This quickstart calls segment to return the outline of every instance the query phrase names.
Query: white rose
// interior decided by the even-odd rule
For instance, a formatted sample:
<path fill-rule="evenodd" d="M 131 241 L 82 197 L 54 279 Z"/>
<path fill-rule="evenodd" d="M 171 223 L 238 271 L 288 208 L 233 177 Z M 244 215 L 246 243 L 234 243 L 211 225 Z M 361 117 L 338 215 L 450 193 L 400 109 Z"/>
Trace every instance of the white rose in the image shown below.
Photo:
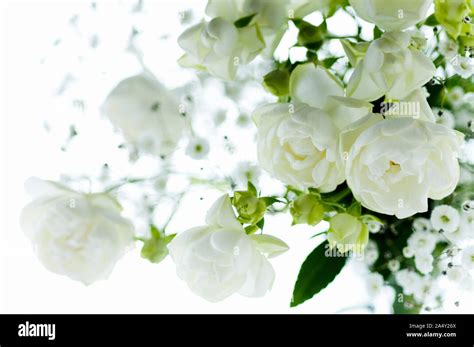
<path fill-rule="evenodd" d="M 193 292 L 211 302 L 216 302 L 224 299 L 235 293 L 251 297 L 263 296 L 272 286 L 275 274 L 273 268 L 264 253 L 269 257 L 275 256 L 286 251 L 288 247 L 283 241 L 268 235 L 247 235 L 241 224 L 237 221 L 228 195 L 224 195 L 216 201 L 207 214 L 206 221 L 207 225 L 193 228 L 178 235 L 168 246 L 172 259 L 176 263 L 178 276 L 185 281 Z"/>
<path fill-rule="evenodd" d="M 102 106 L 102 111 L 109 119 L 114 126 L 120 130 L 128 143 L 149 154 L 163 156 L 170 154 L 176 147 L 182 135 L 185 124 L 178 102 L 174 96 L 149 73 L 146 72 L 121 81 L 110 93 Z"/>
<path fill-rule="evenodd" d="M 56 183 L 35 178 L 31 178 L 26 183 L 27 190 L 34 200 L 22 210 L 21 223 L 22 228 L 33 244 L 40 260 L 47 269 L 55 273 L 66 276 L 85 284 L 89 284 L 108 277 L 116 263 L 133 244 L 134 228 L 129 221 L 121 217 L 121 207 L 116 200 L 105 194 L 82 194 L 71 190 Z"/>
<path fill-rule="evenodd" d="M 182 49 L 186 52 L 184 56 L 180 58 L 179 64 L 184 67 L 191 67 L 202 70 L 206 70 L 211 74 L 226 80 L 234 80 L 237 71 L 237 67 L 241 64 L 246 64 L 253 60 L 265 46 L 264 42 L 258 27 L 256 24 L 246 26 L 242 28 L 238 28 L 232 23 L 220 17 L 217 17 L 208 22 L 202 22 L 191 27 L 181 34 L 178 39 L 178 43 Z"/>
<path fill-rule="evenodd" d="M 245 17 L 253 16 L 251 23 L 258 23 L 260 28 L 264 28 L 268 27 L 274 29 L 280 29 L 287 20 L 287 0 L 274 0 L 270 1 L 266 0 L 231 0 L 227 1 L 217 0 L 209 0 L 205 11 L 207 15 L 213 18 L 221 17 L 230 22 L 234 22 Z"/>
<path fill-rule="evenodd" d="M 410 46 L 411 38 L 410 33 L 400 32 L 389 32 L 382 35 L 382 37 L 372 42 L 369 47 L 363 60 L 358 63 L 348 83 L 347 90 L 347 95 L 354 98 L 371 101 L 375 100 L 385 95 L 387 99 L 391 99 L 400 100 L 406 98 L 412 92 L 421 87 L 431 79 L 435 72 L 435 67 L 431 60 L 417 49 Z"/>
<path fill-rule="evenodd" d="M 365 115 L 368 111 L 370 104 L 356 100 L 345 98 L 343 88 L 328 71 L 320 67 L 316 67 L 312 64 L 299 65 L 292 73 L 290 80 L 290 92 L 296 104 L 272 104 L 262 107 L 255 111 L 253 117 L 258 127 L 258 157 L 260 165 L 275 177 L 284 183 L 302 189 L 313 187 L 323 192 L 333 191 L 338 185 L 344 181 L 344 175 L 337 165 L 337 139 L 342 128 Z"/>
<path fill-rule="evenodd" d="M 395 215 L 399 218 L 405 218 L 428 209 L 428 198 L 438 200 L 442 199 L 453 192 L 458 182 L 460 173 L 458 159 L 463 141 L 463 134 L 438 124 L 409 118 L 384 119 L 379 115 L 372 114 L 350 126 L 341 134 L 339 147 L 341 163 L 345 168 L 346 180 L 354 195 L 365 207 L 373 211 L 390 215 Z"/>
<path fill-rule="evenodd" d="M 399 0 L 395 1 L 379 0 L 351 0 L 349 1 L 358 16 L 367 21 L 375 24 L 382 29 L 387 31 L 402 30 L 407 28 L 413 26 L 425 18 L 428 10 L 433 1 L 431 0 Z"/>

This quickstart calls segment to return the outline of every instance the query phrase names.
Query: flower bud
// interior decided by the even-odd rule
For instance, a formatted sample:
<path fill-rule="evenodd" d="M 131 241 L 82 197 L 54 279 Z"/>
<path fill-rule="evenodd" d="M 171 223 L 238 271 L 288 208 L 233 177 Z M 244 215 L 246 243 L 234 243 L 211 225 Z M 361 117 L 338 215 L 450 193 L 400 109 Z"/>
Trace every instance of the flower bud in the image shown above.
<path fill-rule="evenodd" d="M 367 227 L 359 218 L 346 213 L 340 213 L 331 218 L 330 223 L 330 228 L 328 232 L 328 240 L 331 247 L 337 247 L 338 250 L 343 253 L 349 251 L 359 253 L 363 252 L 368 242 L 369 234 Z"/>
<path fill-rule="evenodd" d="M 300 196 L 295 200 L 293 202 L 290 211 L 293 217 L 293 224 L 302 224 L 315 225 L 319 223 L 323 219 L 324 215 L 324 208 L 315 194 L 305 194 Z"/>
<path fill-rule="evenodd" d="M 258 198 L 253 192 L 245 191 L 238 191 L 234 193 L 233 203 L 238 213 L 238 220 L 243 223 L 255 224 L 262 219 L 265 213 L 266 208 L 266 204 L 263 200 Z"/>

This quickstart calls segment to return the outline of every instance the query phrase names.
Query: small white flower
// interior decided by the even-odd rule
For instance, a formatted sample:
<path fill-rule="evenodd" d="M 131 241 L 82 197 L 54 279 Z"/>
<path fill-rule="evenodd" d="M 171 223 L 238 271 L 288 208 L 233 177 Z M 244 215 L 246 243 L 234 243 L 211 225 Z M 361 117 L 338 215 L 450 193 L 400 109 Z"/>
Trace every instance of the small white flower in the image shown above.
<path fill-rule="evenodd" d="M 463 290 L 470 292 L 471 291 L 474 289 L 474 283 L 473 278 L 471 274 L 467 273 L 461 281 L 460 280 L 459 287 L 462 291 Z"/>
<path fill-rule="evenodd" d="M 472 246 L 470 246 L 463 249 L 461 257 L 463 266 L 467 269 L 470 270 L 474 269 L 474 245 Z"/>
<path fill-rule="evenodd" d="M 366 225 L 370 233 L 376 234 L 377 233 L 382 229 L 383 224 L 379 223 L 381 222 L 373 221 L 373 220 L 367 222 Z"/>
<path fill-rule="evenodd" d="M 445 237 L 452 242 L 459 245 L 464 241 L 474 238 L 474 211 L 470 210 L 472 211 L 463 212 L 461 215 L 460 225 L 458 229 L 451 233 L 444 233 Z"/>
<path fill-rule="evenodd" d="M 439 46 L 439 50 L 442 55 L 448 60 L 453 58 L 457 54 L 458 50 L 458 45 L 456 41 L 449 39 L 445 39 L 440 42 Z"/>
<path fill-rule="evenodd" d="M 439 286 L 432 280 L 430 276 L 419 276 L 419 280 L 417 281 L 415 289 L 413 294 L 414 298 L 418 303 L 422 303 L 425 305 L 435 304 L 436 298 L 439 294 Z"/>
<path fill-rule="evenodd" d="M 369 240 L 369 241 L 364 251 L 364 259 L 365 263 L 369 266 L 373 265 L 375 263 L 379 256 L 378 246 L 377 245 L 373 240 Z"/>
<path fill-rule="evenodd" d="M 472 58 L 462 56 L 458 55 L 453 60 L 452 64 L 457 74 L 466 79 L 471 77 L 473 75 L 474 71 L 474 59 Z"/>
<path fill-rule="evenodd" d="M 249 181 L 256 185 L 257 185 L 260 177 L 261 171 L 258 165 L 248 162 L 240 162 L 236 167 L 232 175 L 235 183 L 238 187 L 246 187 Z"/>
<path fill-rule="evenodd" d="M 389 270 L 392 272 L 397 272 L 400 268 L 400 263 L 397 259 L 393 259 L 389 261 L 387 265 Z"/>
<path fill-rule="evenodd" d="M 461 157 L 460 159 L 465 162 L 471 165 L 474 165 L 474 139 L 473 141 L 472 139 L 465 142 L 461 150 L 462 150 Z"/>
<path fill-rule="evenodd" d="M 419 271 L 423 274 L 428 274 L 432 272 L 433 270 L 433 263 L 434 259 L 432 255 L 428 253 L 418 253 L 416 254 L 415 255 L 415 265 L 418 271 Z"/>
<path fill-rule="evenodd" d="M 439 124 L 443 125 L 449 128 L 454 128 L 455 126 L 455 118 L 452 112 L 446 109 L 434 108 L 433 107 L 433 112 L 436 118 L 436 123 Z"/>
<path fill-rule="evenodd" d="M 384 281 L 383 276 L 378 273 L 371 273 L 367 276 L 366 285 L 369 296 L 373 297 L 374 296 L 378 295 L 381 291 L 384 285 Z"/>
<path fill-rule="evenodd" d="M 407 246 L 403 248 L 402 252 L 404 257 L 407 258 L 412 258 L 415 254 L 414 250 L 411 247 Z"/>
<path fill-rule="evenodd" d="M 455 109 L 459 107 L 463 104 L 464 98 L 465 93 L 463 88 L 459 86 L 454 86 L 447 94 L 447 98 Z"/>
<path fill-rule="evenodd" d="M 414 251 L 415 255 L 428 253 L 429 255 L 435 248 L 437 239 L 435 235 L 431 233 L 419 231 L 414 233 L 408 238 L 407 243 L 408 247 Z"/>
<path fill-rule="evenodd" d="M 198 160 L 203 158 L 208 154 L 209 150 L 209 143 L 206 139 L 198 137 L 193 137 L 189 142 L 186 149 L 186 154 L 192 158 Z"/>
<path fill-rule="evenodd" d="M 443 233 L 444 237 L 453 243 L 457 245 L 468 239 L 469 239 L 470 235 L 469 231 L 465 228 L 461 226 L 453 232 L 449 233 Z"/>
<path fill-rule="evenodd" d="M 419 231 L 428 232 L 432 230 L 432 226 L 430 220 L 426 218 L 418 217 L 420 218 L 416 218 L 413 223 L 413 227 L 414 231 Z"/>
<path fill-rule="evenodd" d="M 460 266 L 453 266 L 455 267 L 448 268 L 446 272 L 448 279 L 454 282 L 458 282 L 457 283 L 461 282 L 463 278 L 467 275 L 467 272 Z"/>
<path fill-rule="evenodd" d="M 395 273 L 395 279 L 398 284 L 402 287 L 404 294 L 408 295 L 412 295 L 416 292 L 418 292 L 422 285 L 423 279 L 420 275 L 415 272 L 407 269 L 403 269 Z"/>
<path fill-rule="evenodd" d="M 460 222 L 460 215 L 458 211 L 452 207 L 447 205 L 439 205 L 432 211 L 430 220 L 435 230 L 442 230 L 448 232 L 452 232 L 456 231 L 459 226 Z"/>

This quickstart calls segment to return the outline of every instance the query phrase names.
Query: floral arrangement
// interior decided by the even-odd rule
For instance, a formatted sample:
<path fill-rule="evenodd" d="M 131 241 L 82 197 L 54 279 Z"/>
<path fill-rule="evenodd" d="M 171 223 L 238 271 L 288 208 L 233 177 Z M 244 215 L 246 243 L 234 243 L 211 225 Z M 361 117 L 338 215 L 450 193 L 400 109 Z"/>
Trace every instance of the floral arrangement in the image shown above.
<path fill-rule="evenodd" d="M 291 251 L 285 242 L 265 228 L 265 221 L 279 214 L 291 214 L 292 222 L 322 228 L 316 236 L 322 240 L 301 265 L 290 306 L 298 306 L 327 287 L 347 264 L 356 262 L 363 270 L 369 293 L 377 293 L 383 286 L 394 289 L 393 313 L 418 313 L 439 308 L 444 298 L 438 283 L 447 281 L 464 290 L 473 291 L 474 247 L 474 77 L 474 2 L 467 0 L 406 0 L 395 1 L 361 0 L 209 0 L 205 9 L 206 17 L 183 31 L 176 42 L 184 52 L 177 64 L 196 73 L 202 81 L 216 81 L 237 104 L 246 100 L 243 91 L 249 84 L 266 93 L 251 112 L 258 163 L 241 162 L 231 175 L 189 175 L 174 157 L 179 156 L 183 139 L 187 142 L 183 153 L 194 161 L 204 160 L 212 149 L 208 138 L 197 134 L 194 123 L 207 99 L 197 91 L 167 89 L 148 69 L 117 84 L 102 103 L 101 112 L 120 133 L 132 162 L 145 156 L 161 163 L 160 170 L 149 177 L 108 178 L 108 167 L 104 165 L 96 193 L 73 190 L 74 180 L 55 182 L 31 178 L 25 186 L 34 200 L 22 210 L 21 226 L 33 243 L 40 262 L 51 271 L 87 284 L 107 278 L 117 261 L 137 242 L 141 245 L 141 257 L 156 264 L 169 255 L 175 263 L 177 274 L 194 293 L 214 303 L 237 293 L 249 297 L 263 297 L 271 288 L 276 275 L 269 259 Z M 204 225 L 173 231 L 169 224 L 190 188 L 199 185 L 224 191 L 207 213 Z M 153 199 L 135 202 L 143 213 L 134 221 L 126 217 L 121 192 L 131 186 L 153 191 L 173 202 L 169 217 L 156 222 L 155 213 L 162 205 Z M 331 18 L 342 14 L 357 34 L 343 37 L 332 34 Z M 288 51 L 284 59 L 276 54 L 291 31 L 296 34 L 288 50 L 302 52 L 296 60 Z M 268 193 L 258 177 L 265 175 L 282 183 L 280 191 Z M 166 183 L 180 177 L 188 183 L 180 192 L 166 192 Z M 215 124 L 222 124 L 226 109 L 216 112 Z M 333 54 L 336 46 L 346 54 Z"/>

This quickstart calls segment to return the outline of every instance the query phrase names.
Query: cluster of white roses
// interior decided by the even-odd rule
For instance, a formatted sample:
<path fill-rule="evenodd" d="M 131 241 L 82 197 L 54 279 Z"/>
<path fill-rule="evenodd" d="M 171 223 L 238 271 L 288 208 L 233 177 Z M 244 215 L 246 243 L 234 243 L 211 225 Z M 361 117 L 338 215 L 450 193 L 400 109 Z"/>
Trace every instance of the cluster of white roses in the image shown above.
<path fill-rule="evenodd" d="M 455 129 L 457 122 L 448 110 L 430 108 L 424 86 L 436 76 L 436 65 L 421 50 L 426 39 L 419 31 L 407 30 L 426 18 L 432 0 L 381 1 L 377 0 L 349 0 L 350 4 L 358 16 L 385 31 L 371 42 L 357 43 L 341 39 L 346 56 L 354 69 L 346 86 L 317 60 L 296 64 L 282 73 L 287 77 L 287 92 L 280 96 L 280 102 L 263 105 L 252 113 L 257 129 L 257 153 L 260 166 L 287 186 L 297 197 L 261 197 L 250 183 L 247 191 L 237 191 L 232 198 L 227 194 L 218 199 L 207 213 L 206 224 L 166 237 L 163 230 L 153 231 L 151 242 L 144 241 L 145 258 L 159 261 L 169 253 L 176 265 L 178 275 L 197 294 L 212 302 L 220 301 L 235 293 L 252 297 L 263 296 L 272 286 L 275 274 L 268 259 L 287 251 L 288 245 L 276 237 L 254 233 L 263 227 L 264 211 L 277 202 L 290 209 L 295 223 L 318 224 L 322 219 L 330 222 L 326 240 L 341 253 L 364 250 L 366 265 L 372 266 L 380 259 L 377 242 L 369 239 L 369 234 L 381 233 L 385 223 L 377 217 L 362 213 L 362 207 L 378 214 L 404 219 L 430 210 L 429 200 L 442 200 L 454 192 L 460 180 L 459 160 L 465 135 Z M 40 259 L 49 270 L 88 284 L 107 277 L 117 260 L 134 244 L 134 226 L 122 216 L 120 203 L 108 193 L 83 194 L 52 182 L 33 179 L 26 185 L 34 200 L 22 211 L 22 227 L 31 239 Z M 247 64 L 259 55 L 265 58 L 271 56 L 288 27 L 288 19 L 301 18 L 317 9 L 325 13 L 344 1 L 262 0 L 209 0 L 205 11 L 208 18 L 186 30 L 177 41 L 185 53 L 178 64 L 204 71 L 226 80 L 235 79 L 240 65 Z M 474 213 L 471 207 L 460 212 L 449 205 L 439 205 L 431 211 L 430 219 L 415 217 L 411 234 L 400 256 L 390 258 L 386 265 L 405 294 L 412 295 L 417 302 L 429 301 L 439 295 L 431 275 L 437 266 L 453 281 L 473 284 L 470 272 L 474 267 L 474 247 L 462 244 L 474 237 Z M 190 124 L 188 114 L 192 110 L 173 93 L 167 90 L 148 71 L 125 79 L 110 92 L 102 107 L 102 111 L 123 136 L 131 151 L 164 158 L 174 152 Z M 197 160 L 209 152 L 209 141 L 192 135 L 185 152 Z M 258 169 L 247 163 L 237 170 L 235 181 L 242 185 L 259 177 Z M 339 200 L 323 201 L 322 197 L 337 191 L 345 181 L 353 201 L 342 208 Z M 435 253 L 438 244 L 449 242 L 448 252 L 459 252 L 459 259 L 442 265 Z M 453 108 L 465 106 L 464 88 L 452 88 L 446 98 Z M 384 276 L 373 272 L 368 279 L 368 291 L 377 293 L 385 284 Z M 401 264 L 413 258 L 413 269 L 401 268 Z M 453 48 L 445 46 L 446 58 Z M 463 120 L 468 128 L 473 124 Z M 463 31 L 453 25 L 453 30 Z"/>
<path fill-rule="evenodd" d="M 301 18 L 308 14 L 317 10 L 324 10 L 330 7 L 332 1 L 326 0 L 307 1 L 301 0 L 231 0 L 227 1 L 215 0 L 209 0 L 206 7 L 205 12 L 210 19 L 201 22 L 189 28 L 179 37 L 178 42 L 182 49 L 186 52 L 179 61 L 180 65 L 184 67 L 192 67 L 200 70 L 204 70 L 217 77 L 227 80 L 232 80 L 236 77 L 238 66 L 247 64 L 260 54 L 265 58 L 270 58 L 288 28 L 288 18 Z M 339 0 L 333 2 L 338 4 Z"/>
<path fill-rule="evenodd" d="M 290 86 L 291 104 L 268 105 L 256 111 L 254 116 L 258 127 L 258 152 L 261 166 L 285 183 L 302 189 L 313 187 L 323 192 L 331 192 L 345 179 L 356 199 L 365 207 L 373 211 L 403 218 L 428 210 L 428 198 L 438 200 L 452 194 L 459 180 L 458 160 L 464 134 L 435 123 L 433 114 L 420 88 L 434 77 L 435 67 L 429 58 L 411 44 L 411 35 L 407 32 L 400 31 L 423 19 L 431 1 L 420 1 L 408 1 L 387 6 L 376 1 L 350 1 L 354 8 L 361 17 L 379 25 L 383 19 L 381 27 L 389 30 L 368 46 L 366 53 L 351 63 L 356 65 L 345 93 L 338 80 L 322 67 L 316 67 L 311 63 L 299 66 L 291 73 Z M 405 103 L 418 105 L 418 112 L 377 114 L 371 111 L 372 105 L 365 102 L 376 100 L 384 96 L 387 103 L 401 104 Z M 402 9 L 404 15 L 399 18 L 396 9 Z"/>

